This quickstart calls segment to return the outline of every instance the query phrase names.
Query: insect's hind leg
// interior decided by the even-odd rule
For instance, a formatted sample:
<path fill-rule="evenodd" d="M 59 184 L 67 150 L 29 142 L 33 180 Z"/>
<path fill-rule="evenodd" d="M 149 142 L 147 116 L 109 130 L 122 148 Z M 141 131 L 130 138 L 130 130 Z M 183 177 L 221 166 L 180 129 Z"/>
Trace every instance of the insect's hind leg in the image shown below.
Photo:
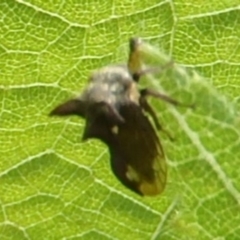
<path fill-rule="evenodd" d="M 171 135 L 167 130 L 163 128 L 159 122 L 155 112 L 152 107 L 148 103 L 146 98 L 149 96 L 157 98 L 165 101 L 176 106 L 178 106 L 194 108 L 194 105 L 192 104 L 185 104 L 178 101 L 166 95 L 152 89 L 145 88 L 145 89 L 140 90 L 141 97 L 140 98 L 140 104 L 145 111 L 149 113 L 152 118 L 157 129 L 160 130 L 166 134 L 169 138 L 169 139 L 173 141 L 174 139 Z"/>
<path fill-rule="evenodd" d="M 151 106 L 149 104 L 144 96 L 143 95 L 140 99 L 140 104 L 143 109 L 151 116 L 157 129 L 165 133 L 171 141 L 174 141 L 174 139 L 171 135 L 167 130 L 163 128 L 159 121 L 155 112 Z"/>
<path fill-rule="evenodd" d="M 154 97 L 162 100 L 176 106 L 187 107 L 193 108 L 195 107 L 194 104 L 185 104 L 178 101 L 166 95 L 152 89 L 149 89 L 145 88 L 140 91 L 141 95 L 141 97 L 147 98 L 145 97 L 149 96 Z"/>

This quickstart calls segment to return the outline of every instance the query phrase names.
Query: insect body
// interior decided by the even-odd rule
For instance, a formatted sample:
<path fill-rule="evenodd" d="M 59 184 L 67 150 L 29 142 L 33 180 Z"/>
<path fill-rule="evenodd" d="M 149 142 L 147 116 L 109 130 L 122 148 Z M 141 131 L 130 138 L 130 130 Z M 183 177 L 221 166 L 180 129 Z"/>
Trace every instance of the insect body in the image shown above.
<path fill-rule="evenodd" d="M 94 72 L 90 77 L 89 84 L 79 97 L 71 99 L 55 108 L 50 114 L 62 116 L 71 115 L 77 115 L 87 120 L 82 139 L 84 140 L 96 138 L 102 141 L 108 146 L 111 158 L 111 167 L 113 172 L 123 185 L 135 192 L 141 195 L 153 196 L 161 193 L 165 187 L 167 174 L 167 169 L 163 149 L 154 128 L 151 123 L 147 115 L 151 116 L 157 128 L 162 129 L 153 110 L 146 100 L 146 96 L 151 96 L 163 99 L 174 104 L 179 103 L 164 95 L 149 89 L 145 89 L 139 90 L 137 84 L 140 78 L 144 73 L 140 67 L 138 47 L 141 43 L 139 39 L 130 39 L 130 53 L 128 65 L 114 65 L 108 66 Z"/>

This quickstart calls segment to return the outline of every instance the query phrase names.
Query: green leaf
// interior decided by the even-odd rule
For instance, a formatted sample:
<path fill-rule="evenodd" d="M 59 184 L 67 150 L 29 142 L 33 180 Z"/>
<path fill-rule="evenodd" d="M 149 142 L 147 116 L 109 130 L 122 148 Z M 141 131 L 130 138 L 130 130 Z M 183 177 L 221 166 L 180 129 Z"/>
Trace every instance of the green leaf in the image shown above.
<path fill-rule="evenodd" d="M 203 239 L 228 240 L 237 239 L 240 234 L 240 167 L 239 116 L 235 106 L 239 106 L 240 52 L 240 8 L 239 1 L 130 1 L 81 1 L 1 0 L 0 5 L 0 95 L 1 103 L 0 138 L 0 239 L 35 239 L 75 239 L 141 239 L 182 240 Z M 152 101 L 163 126 L 176 138 L 172 143 L 164 134 L 160 133 L 161 140 L 167 157 L 169 169 L 167 185 L 163 195 L 153 198 L 141 198 L 122 186 L 113 175 L 109 166 L 109 155 L 105 145 L 95 139 L 84 144 L 80 141 L 85 121 L 78 118 L 49 118 L 48 113 L 58 104 L 80 92 L 84 88 L 90 73 L 95 69 L 116 62 L 126 62 L 128 51 L 128 39 L 133 36 L 139 36 L 155 45 L 156 59 L 160 61 L 164 51 L 173 58 L 177 64 L 170 73 L 152 77 L 147 81 L 151 85 L 184 103 L 196 103 L 196 109 L 174 107 L 158 101 Z"/>

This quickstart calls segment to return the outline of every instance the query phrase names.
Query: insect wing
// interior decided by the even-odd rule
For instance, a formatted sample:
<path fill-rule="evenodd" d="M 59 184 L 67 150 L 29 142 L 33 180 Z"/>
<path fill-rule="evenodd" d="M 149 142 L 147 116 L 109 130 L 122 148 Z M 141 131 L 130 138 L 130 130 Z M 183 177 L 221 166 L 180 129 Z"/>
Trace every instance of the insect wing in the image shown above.
<path fill-rule="evenodd" d="M 145 195 L 152 196 L 160 194 L 164 189 L 166 182 L 167 169 L 163 149 L 156 133 L 150 121 L 143 113 L 141 107 L 132 103 L 121 106 L 120 113 L 125 120 L 124 124 L 118 126 L 118 131 L 113 132 L 115 135 L 115 140 L 109 146 L 111 157 L 111 166 L 114 173 L 121 182 L 127 187 L 141 195 Z"/>

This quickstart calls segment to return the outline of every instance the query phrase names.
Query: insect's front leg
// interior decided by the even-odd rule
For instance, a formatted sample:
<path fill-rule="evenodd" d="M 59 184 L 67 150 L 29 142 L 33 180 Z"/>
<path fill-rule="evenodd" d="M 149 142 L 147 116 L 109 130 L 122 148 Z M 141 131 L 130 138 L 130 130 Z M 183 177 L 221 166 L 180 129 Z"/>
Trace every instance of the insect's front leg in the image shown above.
<path fill-rule="evenodd" d="M 84 132 L 82 138 L 83 141 L 86 140 L 90 138 L 97 138 L 108 144 L 111 142 L 111 135 L 113 134 L 117 134 L 118 129 L 118 125 L 122 125 L 125 121 L 116 108 L 108 103 L 103 101 L 99 102 L 92 103 L 90 106 L 88 106 L 86 117 L 86 124 Z"/>
<path fill-rule="evenodd" d="M 118 125 L 124 123 L 125 120 L 124 119 L 120 114 L 116 108 L 117 107 L 113 106 L 106 102 L 103 101 L 99 102 L 98 102 L 91 105 L 88 110 L 88 114 L 92 116 L 92 118 L 94 118 L 100 115 L 102 115 L 110 125 Z"/>
<path fill-rule="evenodd" d="M 141 77 L 146 75 L 149 74 L 160 74 L 173 66 L 174 62 L 172 61 L 174 60 L 170 61 L 164 65 L 160 67 L 158 66 L 149 67 L 144 69 L 139 70 L 133 73 L 132 72 L 132 76 L 134 80 L 134 81 L 138 82 Z"/>

